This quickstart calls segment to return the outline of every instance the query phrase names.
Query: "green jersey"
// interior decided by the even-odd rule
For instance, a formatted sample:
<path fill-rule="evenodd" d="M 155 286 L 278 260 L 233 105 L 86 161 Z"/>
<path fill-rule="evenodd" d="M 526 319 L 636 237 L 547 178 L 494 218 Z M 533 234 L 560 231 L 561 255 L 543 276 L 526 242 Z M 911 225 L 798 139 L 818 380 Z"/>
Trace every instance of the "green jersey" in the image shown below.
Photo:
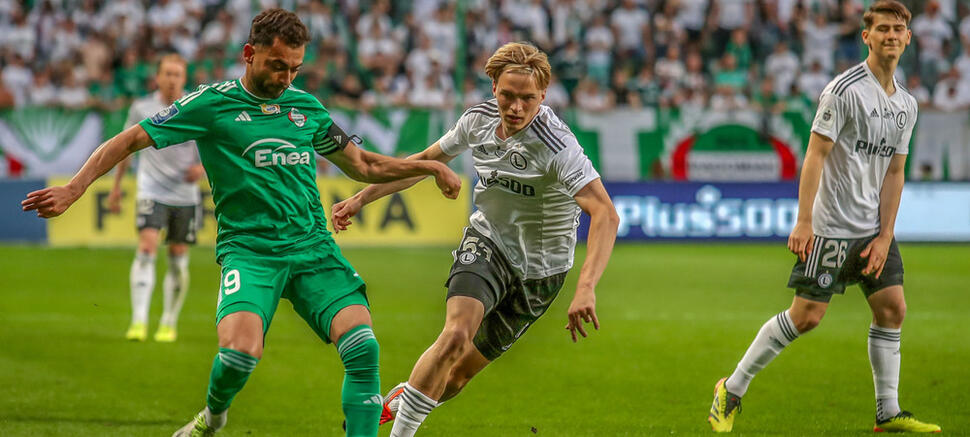
<path fill-rule="evenodd" d="M 241 249 L 261 254 L 277 254 L 302 250 L 321 243 L 326 247 L 333 247 L 316 183 L 316 164 L 313 153 L 328 154 L 344 148 L 350 139 L 333 124 L 328 112 L 315 97 L 291 87 L 275 99 L 260 98 L 247 91 L 239 79 L 211 85 L 204 85 L 140 123 L 154 141 L 156 149 L 195 140 L 211 186 L 218 229 L 216 252 L 218 260 L 229 250 Z"/>

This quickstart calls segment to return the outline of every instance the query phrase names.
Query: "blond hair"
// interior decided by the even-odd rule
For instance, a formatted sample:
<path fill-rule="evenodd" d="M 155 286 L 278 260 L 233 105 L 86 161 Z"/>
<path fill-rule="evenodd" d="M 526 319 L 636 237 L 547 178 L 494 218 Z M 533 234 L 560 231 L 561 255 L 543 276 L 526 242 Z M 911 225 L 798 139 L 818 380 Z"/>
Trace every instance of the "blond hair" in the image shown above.
<path fill-rule="evenodd" d="M 551 77 L 551 67 L 547 55 L 530 43 L 522 42 L 513 42 L 502 45 L 488 60 L 485 67 L 485 72 L 493 81 L 497 83 L 501 74 L 507 71 L 532 75 L 539 90 L 545 90 L 549 84 Z"/>
<path fill-rule="evenodd" d="M 894 16 L 904 21 L 908 27 L 912 16 L 910 12 L 902 3 L 895 0 L 881 0 L 873 3 L 864 14 L 863 21 L 866 29 L 870 29 L 874 22 L 875 14 L 880 13 Z"/>

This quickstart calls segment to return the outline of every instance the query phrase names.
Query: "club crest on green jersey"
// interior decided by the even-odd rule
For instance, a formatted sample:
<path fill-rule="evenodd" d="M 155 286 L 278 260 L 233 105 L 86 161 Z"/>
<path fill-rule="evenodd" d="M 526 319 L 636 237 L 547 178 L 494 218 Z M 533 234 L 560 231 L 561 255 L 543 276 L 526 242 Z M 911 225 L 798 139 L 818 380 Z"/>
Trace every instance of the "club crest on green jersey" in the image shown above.
<path fill-rule="evenodd" d="M 263 114 L 271 115 L 272 114 L 279 114 L 281 111 L 280 106 L 276 104 L 261 104 L 260 107 Z"/>
<path fill-rule="evenodd" d="M 179 110 L 174 103 L 173 104 L 159 111 L 150 117 L 148 118 L 152 123 L 156 125 L 160 125 L 164 123 L 179 113 Z"/>
<path fill-rule="evenodd" d="M 291 108 L 288 114 L 289 120 L 293 122 L 298 128 L 303 127 L 306 121 L 306 116 L 301 113 L 295 108 Z"/>
<path fill-rule="evenodd" d="M 254 165 L 258 168 L 276 166 L 309 165 L 311 161 L 310 151 L 296 152 L 297 146 L 285 140 L 276 138 L 267 138 L 255 142 L 250 145 L 243 151 L 242 156 L 245 156 L 252 151 Z"/>

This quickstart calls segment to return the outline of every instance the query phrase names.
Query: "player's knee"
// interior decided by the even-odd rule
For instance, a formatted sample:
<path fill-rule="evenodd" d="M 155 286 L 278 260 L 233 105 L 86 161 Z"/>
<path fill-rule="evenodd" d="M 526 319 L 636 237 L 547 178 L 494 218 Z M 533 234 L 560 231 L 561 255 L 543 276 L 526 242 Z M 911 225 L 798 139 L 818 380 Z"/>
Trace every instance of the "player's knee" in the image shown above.
<path fill-rule="evenodd" d="M 262 338 L 250 338 L 249 336 L 239 335 L 230 335 L 226 336 L 220 336 L 219 341 L 219 348 L 226 348 L 247 354 L 256 358 L 261 358 L 263 347 L 263 343 Z"/>
<path fill-rule="evenodd" d="M 359 327 L 352 329 L 342 336 L 337 346 L 339 355 L 345 367 L 345 373 L 348 375 L 367 374 L 376 373 L 379 367 L 379 354 L 380 349 L 379 344 L 370 326 L 362 325 Z"/>
<path fill-rule="evenodd" d="M 792 321 L 799 333 L 799 334 L 803 334 L 817 327 L 820 323 L 825 313 L 824 311 L 813 311 L 809 312 L 806 312 L 796 317 L 792 314 Z"/>
<path fill-rule="evenodd" d="M 467 347 L 471 343 L 472 335 L 467 330 L 458 328 L 446 328 L 441 334 L 436 342 L 443 358 L 450 361 L 457 361 L 464 353 Z"/>
<path fill-rule="evenodd" d="M 878 326 L 890 328 L 897 328 L 901 326 L 904 320 L 907 308 L 905 302 L 900 302 L 896 304 L 883 306 L 873 311 L 876 324 Z"/>
<path fill-rule="evenodd" d="M 171 257 L 179 257 L 184 256 L 188 253 L 189 247 L 185 244 L 171 244 L 169 247 L 169 253 Z"/>
<path fill-rule="evenodd" d="M 139 253 L 143 253 L 148 254 L 154 256 L 157 250 L 158 243 L 156 238 L 150 236 L 146 236 L 142 235 L 139 239 L 138 245 L 138 249 Z"/>

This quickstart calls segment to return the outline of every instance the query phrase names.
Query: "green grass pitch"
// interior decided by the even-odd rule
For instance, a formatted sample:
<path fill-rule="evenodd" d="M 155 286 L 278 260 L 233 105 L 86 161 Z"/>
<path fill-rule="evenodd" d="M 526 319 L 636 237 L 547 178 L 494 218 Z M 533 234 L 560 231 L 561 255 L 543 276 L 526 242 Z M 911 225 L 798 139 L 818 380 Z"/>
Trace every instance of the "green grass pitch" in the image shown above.
<path fill-rule="evenodd" d="M 792 261 L 783 243 L 760 245 L 619 245 L 597 290 L 601 330 L 573 345 L 563 325 L 579 268 L 575 268 L 555 305 L 511 350 L 471 382 L 462 394 L 433 412 L 419 433 L 423 436 L 613 436 L 708 435 L 707 414 L 715 380 L 729 374 L 764 321 L 789 305 L 792 294 L 784 288 Z M 128 272 L 133 251 L 129 249 L 54 249 L 26 246 L 0 246 L 3 270 L 0 288 L 0 436 L 168 436 L 203 406 L 209 369 L 217 346 L 214 319 L 219 272 L 208 247 L 192 251 L 192 286 L 182 316 L 177 344 L 129 343 L 122 339 L 129 319 Z M 753 381 L 735 426 L 737 435 L 870 435 L 874 415 L 872 380 L 866 349 L 869 312 L 858 288 L 854 287 L 835 299 L 820 327 L 796 341 Z M 920 417 L 940 423 L 947 435 L 970 433 L 970 344 L 968 322 L 970 311 L 970 245 L 903 245 L 909 312 L 903 329 L 901 403 Z M 340 386 L 343 372 L 334 348 L 319 341 L 285 302 L 273 322 L 263 359 L 230 411 L 225 436 L 341 435 Z M 382 347 L 382 390 L 406 379 L 416 358 L 435 339 L 443 321 L 445 277 L 451 261 L 450 248 L 400 249 L 350 249 L 344 252 L 368 283 L 376 331 Z M 152 300 L 152 334 L 161 308 L 160 279 Z M 160 256 L 158 272 L 164 272 L 164 256 Z"/>

